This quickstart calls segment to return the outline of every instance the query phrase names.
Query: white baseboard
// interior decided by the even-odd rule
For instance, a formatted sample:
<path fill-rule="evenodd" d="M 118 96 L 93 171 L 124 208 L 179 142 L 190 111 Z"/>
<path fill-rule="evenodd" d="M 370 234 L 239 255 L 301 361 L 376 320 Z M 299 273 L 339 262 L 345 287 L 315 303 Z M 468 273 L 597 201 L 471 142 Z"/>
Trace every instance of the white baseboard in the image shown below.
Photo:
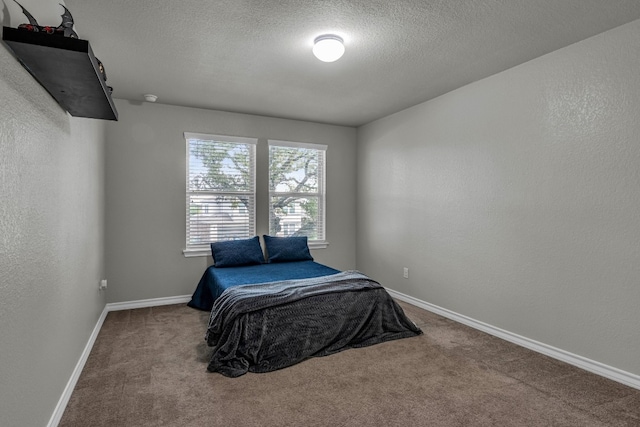
<path fill-rule="evenodd" d="M 108 311 L 106 305 L 99 318 L 79 359 L 65 388 L 47 425 L 49 427 L 57 427 L 62 417 L 74 389 L 87 360 L 101 328 L 107 315 Z"/>
<path fill-rule="evenodd" d="M 569 352 L 519 335 L 493 326 L 435 305 L 387 288 L 387 290 L 392 297 L 463 324 L 524 347 L 537 352 L 575 366 L 634 388 L 640 389 L 640 376 L 604 364 Z"/>
<path fill-rule="evenodd" d="M 182 295 L 184 296 L 179 296 L 159 298 L 113 303 L 106 304 L 107 311 L 116 311 L 152 307 L 166 305 L 186 303 L 190 301 L 192 295 Z"/>

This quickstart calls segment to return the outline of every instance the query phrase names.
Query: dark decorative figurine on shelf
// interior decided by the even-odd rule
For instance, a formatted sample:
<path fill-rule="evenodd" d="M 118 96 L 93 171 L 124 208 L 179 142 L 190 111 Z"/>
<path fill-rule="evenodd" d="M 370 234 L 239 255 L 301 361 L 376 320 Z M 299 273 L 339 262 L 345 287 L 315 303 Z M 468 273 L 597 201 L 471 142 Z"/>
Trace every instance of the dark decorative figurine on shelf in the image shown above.
<path fill-rule="evenodd" d="M 104 82 L 108 81 L 107 80 L 106 73 L 103 63 L 96 57 L 96 59 L 98 63 L 98 70 Z M 107 88 L 110 94 L 113 92 L 113 88 L 112 87 L 107 85 Z"/>
<path fill-rule="evenodd" d="M 69 10 L 64 5 L 60 4 L 64 9 L 64 13 L 61 15 L 62 19 L 62 23 L 58 27 L 46 26 L 40 26 L 37 21 L 21 4 L 14 0 L 18 4 L 29 21 L 29 24 L 20 24 L 17 28 L 33 32 L 43 32 L 47 34 L 53 34 L 71 38 L 78 38 L 77 34 L 73 29 L 74 23 L 73 18 Z"/>

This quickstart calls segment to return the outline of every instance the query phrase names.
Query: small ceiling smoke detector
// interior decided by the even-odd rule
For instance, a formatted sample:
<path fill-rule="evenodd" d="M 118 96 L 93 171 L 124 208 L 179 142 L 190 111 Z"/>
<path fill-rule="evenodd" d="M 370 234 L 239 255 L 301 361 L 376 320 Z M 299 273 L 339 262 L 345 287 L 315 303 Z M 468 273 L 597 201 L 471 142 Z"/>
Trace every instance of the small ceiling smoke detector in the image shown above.
<path fill-rule="evenodd" d="M 156 95 L 150 94 L 146 94 L 145 93 L 144 98 L 147 102 L 156 102 L 156 101 L 158 97 Z"/>
<path fill-rule="evenodd" d="M 324 62 L 333 62 L 339 59 L 344 54 L 345 50 L 342 38 L 336 35 L 328 34 L 317 37 L 314 41 L 313 54 L 320 60 Z"/>

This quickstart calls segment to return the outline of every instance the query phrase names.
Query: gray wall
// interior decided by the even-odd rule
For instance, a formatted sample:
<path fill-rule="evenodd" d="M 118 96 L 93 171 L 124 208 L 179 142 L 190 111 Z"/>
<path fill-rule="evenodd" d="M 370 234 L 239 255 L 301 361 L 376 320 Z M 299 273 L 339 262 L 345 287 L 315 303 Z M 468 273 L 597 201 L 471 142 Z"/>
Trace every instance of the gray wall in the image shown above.
<path fill-rule="evenodd" d="M 182 253 L 185 243 L 185 226 L 186 150 L 183 131 L 259 138 L 257 154 L 258 167 L 257 192 L 257 234 L 268 234 L 268 188 L 266 163 L 268 159 L 266 138 L 323 144 L 328 145 L 327 158 L 327 238 L 330 247 L 311 251 L 316 260 L 339 269 L 355 268 L 355 240 L 356 130 L 352 128 L 208 110 L 117 100 L 116 104 L 120 114 L 120 121 L 107 125 L 106 162 L 106 265 L 109 287 L 107 291 L 109 303 L 192 294 L 205 268 L 212 262 L 210 257 L 185 258 Z"/>
<path fill-rule="evenodd" d="M 75 367 L 105 305 L 105 296 L 98 291 L 98 283 L 104 272 L 104 122 L 88 119 L 71 118 L 55 101 L 17 62 L 4 45 L 0 46 L 0 194 L 0 424 L 7 427 L 42 426 L 47 424 Z"/>
<path fill-rule="evenodd" d="M 640 375 L 640 150 L 640 21 L 635 21 L 367 125 L 358 130 L 358 208 L 357 267 L 397 291 L 509 331 L 635 374 Z M 410 279 L 402 279 L 403 266 L 410 268 Z"/>

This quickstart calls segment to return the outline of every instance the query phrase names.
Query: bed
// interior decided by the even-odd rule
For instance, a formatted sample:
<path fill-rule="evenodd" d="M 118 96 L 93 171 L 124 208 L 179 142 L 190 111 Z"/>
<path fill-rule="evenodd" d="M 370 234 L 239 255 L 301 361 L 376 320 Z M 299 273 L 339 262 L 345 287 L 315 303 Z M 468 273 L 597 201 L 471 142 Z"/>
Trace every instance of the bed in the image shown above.
<path fill-rule="evenodd" d="M 269 282 L 285 280 L 309 278 L 329 275 L 338 273 L 340 271 L 310 260 L 276 263 L 268 263 L 219 268 L 214 265 L 208 267 L 202 276 L 188 305 L 197 309 L 210 311 L 215 300 L 227 289 L 234 286 Z"/>
<path fill-rule="evenodd" d="M 306 239 L 278 238 L 264 236 L 268 260 L 265 264 L 258 238 L 231 244 L 212 244 L 212 253 L 216 264 L 206 269 L 188 305 L 194 308 L 211 311 L 205 338 L 212 351 L 207 370 L 229 377 L 237 377 L 249 372 L 268 372 L 293 365 L 311 357 L 324 356 L 348 349 L 368 346 L 391 340 L 416 336 L 422 333 L 380 284 L 358 271 L 340 271 L 313 261 L 308 250 Z M 286 255 L 290 245 L 299 245 L 295 256 Z M 280 256 L 279 245 L 286 245 L 285 256 Z M 233 252 L 240 246 L 240 254 Z M 248 259 L 254 260 L 246 265 Z"/>

